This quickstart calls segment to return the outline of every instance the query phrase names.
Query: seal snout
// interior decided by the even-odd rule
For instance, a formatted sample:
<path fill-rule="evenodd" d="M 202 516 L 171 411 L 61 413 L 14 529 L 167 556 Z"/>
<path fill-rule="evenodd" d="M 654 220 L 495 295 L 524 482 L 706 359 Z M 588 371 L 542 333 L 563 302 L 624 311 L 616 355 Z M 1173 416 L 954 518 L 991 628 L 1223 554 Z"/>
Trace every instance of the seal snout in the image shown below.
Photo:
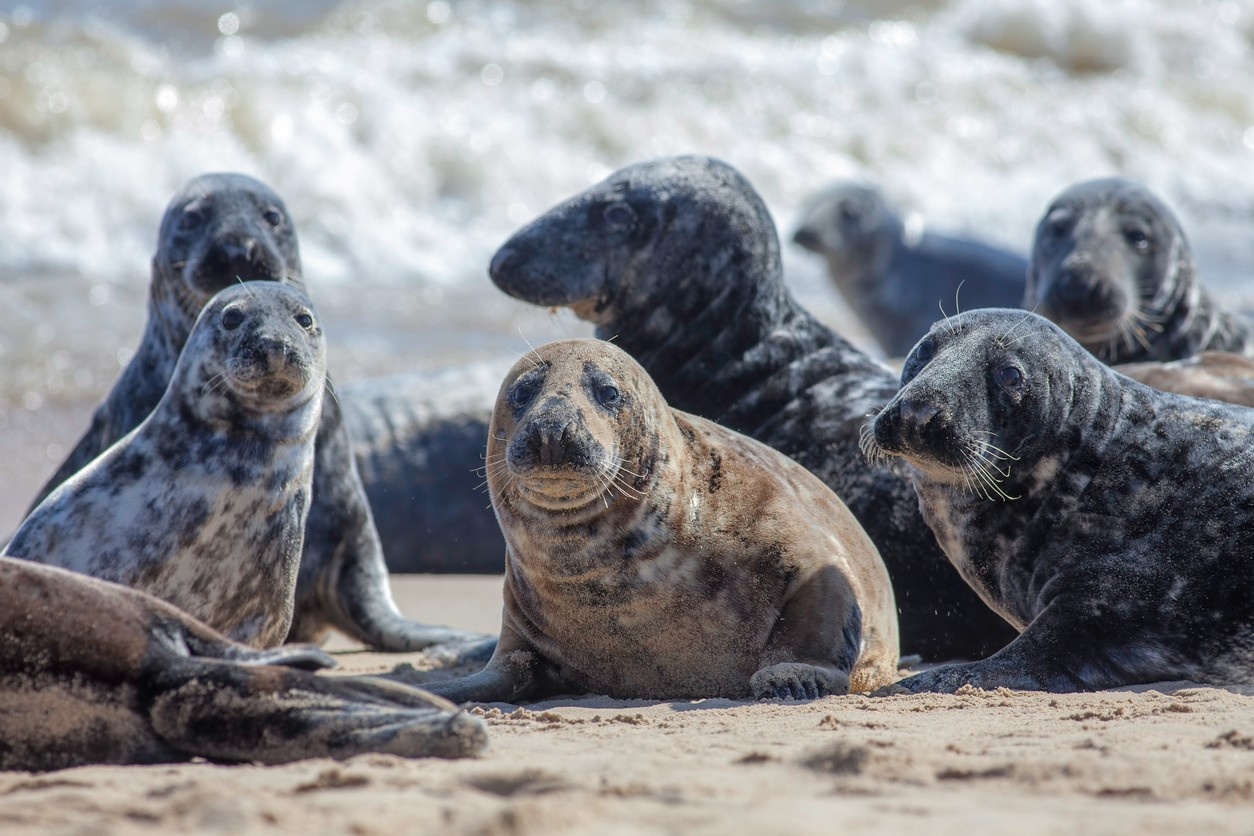
<path fill-rule="evenodd" d="M 591 436 L 577 414 L 565 409 L 558 408 L 530 420 L 517 435 L 509 451 L 509 462 L 515 470 L 524 472 L 540 470 L 559 471 L 582 471 L 592 468 L 597 458 L 596 451 L 600 446 Z"/>
<path fill-rule="evenodd" d="M 941 408 L 925 396 L 897 398 L 877 416 L 873 425 L 874 438 L 879 451 L 889 454 L 904 455 L 910 453 L 921 453 L 942 448 L 949 429 L 949 422 Z"/>
<path fill-rule="evenodd" d="M 1125 303 L 1123 292 L 1105 273 L 1099 266 L 1087 259 L 1068 260 L 1061 265 L 1050 286 L 1045 302 L 1048 306 L 1062 317 L 1082 323 L 1090 322 L 1094 323 L 1117 316 Z"/>

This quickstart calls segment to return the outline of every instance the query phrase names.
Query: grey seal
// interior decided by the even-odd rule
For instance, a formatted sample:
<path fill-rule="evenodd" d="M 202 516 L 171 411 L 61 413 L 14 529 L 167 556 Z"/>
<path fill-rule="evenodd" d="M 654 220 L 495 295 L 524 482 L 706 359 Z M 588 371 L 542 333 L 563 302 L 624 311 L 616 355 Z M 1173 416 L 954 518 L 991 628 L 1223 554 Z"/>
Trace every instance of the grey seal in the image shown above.
<path fill-rule="evenodd" d="M 1092 690 L 1155 681 L 1254 682 L 1254 439 L 1254 413 L 1243 407 L 1156 391 L 1116 373 L 1042 316 L 1020 311 L 990 309 L 965 313 L 935 325 L 906 359 L 900 391 L 868 427 L 867 452 L 908 460 L 925 516 L 953 564 L 986 601 L 1022 633 L 986 660 L 937 668 L 903 680 L 893 690 L 951 692 L 964 685 L 1052 691 Z"/>
<path fill-rule="evenodd" d="M 1254 333 L 1249 322 L 1220 307 L 1199 279 L 1184 229 L 1170 208 L 1143 185 L 1121 178 L 1105 178 L 1075 183 L 1053 199 L 1037 225 L 1022 306 L 1053 320 L 1096 356 L 1110 364 L 1184 359 L 1206 349 L 1254 356 Z"/>
<path fill-rule="evenodd" d="M 252 282 L 226 288 L 210 299 L 196 320 L 161 400 L 139 425 L 49 494 L 22 522 L 3 554 L 61 567 L 145 591 L 171 603 L 234 640 L 262 648 L 282 644 L 292 623 L 296 581 L 312 485 L 315 445 L 326 378 L 325 343 L 315 311 L 302 290 L 280 284 Z"/>
<path fill-rule="evenodd" d="M 972 239 L 925 230 L 910 231 L 879 190 L 866 184 L 842 181 L 832 184 L 808 200 L 792 241 L 825 259 L 832 282 L 889 357 L 903 357 L 936 320 L 943 316 L 942 308 L 1016 307 L 1023 299 L 1028 263 L 1024 257 Z"/>
<path fill-rule="evenodd" d="M 194 178 L 172 198 L 162 219 L 151 272 L 147 320 L 139 348 L 93 416 L 89 429 L 35 498 L 32 508 L 54 489 L 142 421 L 160 400 L 191 327 L 205 302 L 222 288 L 240 281 L 272 281 L 303 288 L 296 231 L 282 198 L 264 183 L 242 174 L 212 173 Z M 355 466 L 351 439 L 336 397 L 325 397 L 318 431 L 312 498 L 305 531 L 290 641 L 317 641 L 333 628 L 372 647 L 392 651 L 418 650 L 437 643 L 474 641 L 478 638 L 462 631 L 422 625 L 402 617 L 392 599 L 382 550 L 365 493 Z M 490 645 L 466 646 L 461 652 L 490 652 Z"/>
<path fill-rule="evenodd" d="M 314 757 L 346 758 L 371 751 L 407 756 L 465 757 L 480 752 L 487 743 L 483 722 L 424 692 L 376 677 L 326 677 L 311 671 L 336 665 L 333 659 L 313 646 L 291 645 L 263 651 L 236 644 L 179 610 L 147 594 L 56 568 L 0 557 L 0 769 L 42 771 L 95 763 L 127 764 L 188 761 L 196 756 L 224 762 L 280 763 Z"/>
<path fill-rule="evenodd" d="M 586 339 L 546 344 L 520 360 L 501 384 L 488 439 L 488 481 L 492 502 L 508 546 L 500 644 L 484 670 L 469 677 L 424 686 L 456 701 L 511 701 L 570 693 L 597 693 L 619 698 L 667 699 L 716 697 L 809 699 L 877 687 L 896 679 L 898 647 L 891 583 L 874 545 L 842 502 L 814 474 L 767 446 L 700 418 L 671 409 L 642 367 L 610 343 Z"/>
<path fill-rule="evenodd" d="M 868 414 L 882 407 L 897 391 L 897 376 L 823 325 L 797 303 L 785 286 L 775 225 L 760 196 L 739 172 L 719 160 L 691 155 L 633 164 L 555 207 L 514 234 L 497 252 L 489 268 L 493 282 L 507 294 L 539 306 L 567 306 L 641 363 L 672 407 L 708 418 L 778 449 L 817 475 L 847 504 L 876 545 L 890 573 L 899 610 L 902 652 L 932 659 L 979 658 L 1008 642 L 1014 632 L 976 596 L 949 565 L 922 516 L 905 468 L 895 464 L 869 466 L 859 451 L 859 432 Z"/>

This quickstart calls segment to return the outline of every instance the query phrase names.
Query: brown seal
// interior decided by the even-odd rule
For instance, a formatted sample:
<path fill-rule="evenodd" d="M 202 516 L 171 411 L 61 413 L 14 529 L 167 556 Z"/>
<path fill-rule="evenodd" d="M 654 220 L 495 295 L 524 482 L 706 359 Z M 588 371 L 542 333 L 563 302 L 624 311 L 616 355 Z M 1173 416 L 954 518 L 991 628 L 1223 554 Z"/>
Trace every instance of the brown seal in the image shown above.
<path fill-rule="evenodd" d="M 1232 403 L 1245 406 L 1254 406 L 1254 359 L 1238 354 L 1219 351 L 1207 351 L 1185 359 L 1168 362 L 1147 362 L 1123 364 L 1114 367 L 1116 371 L 1159 390 Z"/>
<path fill-rule="evenodd" d="M 0 557 L 0 769 L 49 770 L 91 763 L 144 763 L 185 761 L 198 756 L 214 760 L 277 763 L 312 757 L 346 758 L 371 751 L 414 756 L 461 757 L 481 752 L 487 742 L 483 722 L 424 692 L 371 676 L 320 676 L 310 671 L 336 664 L 318 648 L 298 644 L 260 651 L 233 642 L 174 607 L 142 592 L 61 569 Z"/>
<path fill-rule="evenodd" d="M 875 688 L 895 679 L 898 648 L 894 598 L 888 575 L 873 543 L 840 499 L 815 476 L 776 450 L 704 419 L 670 409 L 646 371 L 625 352 L 601 340 L 568 340 L 547 345 L 517 363 L 502 383 L 490 428 L 487 459 L 489 492 L 507 544 L 503 621 L 498 649 L 484 670 L 467 678 L 424 686 L 456 701 L 512 701 L 565 693 L 598 693 L 620 698 L 809 698 Z"/>

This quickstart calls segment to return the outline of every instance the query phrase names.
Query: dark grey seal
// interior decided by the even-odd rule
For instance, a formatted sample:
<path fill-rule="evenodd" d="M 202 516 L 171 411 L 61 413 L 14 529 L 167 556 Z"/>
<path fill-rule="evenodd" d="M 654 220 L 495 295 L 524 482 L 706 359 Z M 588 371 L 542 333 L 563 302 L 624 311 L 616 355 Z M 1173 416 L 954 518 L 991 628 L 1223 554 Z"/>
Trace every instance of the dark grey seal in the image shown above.
<path fill-rule="evenodd" d="M 847 303 L 854 310 L 889 357 L 903 357 L 947 308 L 952 312 L 975 308 L 1017 306 L 1023 298 L 1027 269 L 1026 258 L 977 241 L 924 230 L 911 232 L 877 189 L 863 184 L 839 182 L 811 197 L 793 237 L 795 243 L 825 258 L 831 279 Z"/>
<path fill-rule="evenodd" d="M 281 644 L 289 633 L 314 469 L 315 442 L 326 379 L 325 348 L 321 327 L 309 299 L 296 287 L 255 281 L 228 287 L 212 297 L 202 310 L 179 357 L 164 396 L 142 422 L 50 493 L 21 524 L 3 554 L 63 568 L 146 591 L 184 610 L 233 640 L 263 648 Z"/>
<path fill-rule="evenodd" d="M 867 452 L 908 460 L 925 516 L 953 564 L 986 601 L 1022 633 L 987 660 L 938 668 L 906 679 L 892 690 L 951 692 L 964 685 L 1055 691 L 1091 690 L 1162 680 L 1254 682 L 1254 410 L 1154 390 L 1112 371 L 1049 321 L 1021 310 L 970 311 L 937 324 L 910 354 L 903 369 L 901 390 L 868 427 Z"/>
<path fill-rule="evenodd" d="M 138 350 L 94 415 L 91 426 L 52 478 L 42 488 L 31 507 L 147 416 L 162 396 L 195 318 L 212 294 L 237 281 L 275 281 L 303 287 L 295 229 L 281 198 L 265 184 L 240 174 L 206 174 L 191 180 L 171 201 L 162 220 L 152 267 L 147 324 Z M 353 456 L 352 443 L 336 397 L 326 397 L 317 436 L 313 492 L 297 584 L 295 612 L 289 641 L 318 641 L 331 627 L 375 648 L 392 651 L 418 650 L 437 643 L 471 640 L 466 632 L 420 625 L 401 616 L 392 598 L 381 546 Z M 490 651 L 490 646 L 476 648 L 479 653 Z"/>
<path fill-rule="evenodd" d="M 727 164 L 704 157 L 678 157 L 631 165 L 554 208 L 515 234 L 496 254 L 489 269 L 494 283 L 511 296 L 542 306 L 565 305 L 596 325 L 596 336 L 612 341 L 642 363 L 672 407 L 710 419 L 780 450 L 820 477 L 846 503 L 878 547 L 891 576 L 900 617 L 902 653 L 919 653 L 930 659 L 978 658 L 1004 644 L 1014 632 L 985 606 L 949 565 L 922 517 L 904 467 L 867 465 L 859 450 L 859 431 L 867 416 L 891 399 L 897 388 L 896 376 L 814 319 L 784 286 L 777 234 L 767 207 L 746 179 Z"/>
<path fill-rule="evenodd" d="M 1168 206 L 1144 186 L 1118 177 L 1086 181 L 1070 186 L 1052 201 L 1037 226 L 1022 306 L 1052 320 L 1095 355 L 1109 364 L 1184 359 L 1204 350 L 1228 351 L 1254 357 L 1254 334 L 1250 322 L 1220 308 L 1200 281 L 1182 225 Z"/>
<path fill-rule="evenodd" d="M 0 557 L 0 769 L 42 771 L 95 763 L 124 764 L 186 761 L 196 757 L 229 762 L 279 763 L 314 757 L 346 758 L 371 751 L 407 756 L 463 757 L 478 753 L 487 745 L 484 724 L 446 701 L 414 688 L 371 677 L 325 677 L 310 671 L 336 665 L 333 659 L 313 646 L 290 645 L 263 651 L 237 644 L 166 603 L 142 592 L 51 567 Z"/>
<path fill-rule="evenodd" d="M 493 505 L 508 545 L 500 644 L 485 670 L 464 679 L 427 685 L 432 691 L 459 701 L 511 701 L 589 692 L 627 699 L 758 698 L 809 699 L 877 688 L 897 680 L 898 636 L 891 584 L 876 548 L 844 504 L 818 478 L 774 449 L 696 416 L 670 409 L 645 371 L 627 354 L 604 340 L 578 339 L 545 344 L 519 360 L 501 385 L 489 434 L 487 478 Z"/>

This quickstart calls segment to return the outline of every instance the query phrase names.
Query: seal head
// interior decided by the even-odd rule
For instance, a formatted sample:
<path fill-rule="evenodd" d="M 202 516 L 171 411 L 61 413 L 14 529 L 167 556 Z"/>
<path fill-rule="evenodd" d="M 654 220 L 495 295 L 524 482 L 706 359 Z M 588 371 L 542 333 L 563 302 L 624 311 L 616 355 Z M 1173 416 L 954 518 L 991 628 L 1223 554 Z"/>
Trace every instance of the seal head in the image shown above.
<path fill-rule="evenodd" d="M 1254 351 L 1254 339 L 1249 324 L 1218 308 L 1199 280 L 1184 230 L 1171 208 L 1142 185 L 1116 177 L 1082 182 L 1069 187 L 1053 200 L 1037 226 L 1022 306 L 1053 320 L 1097 357 L 1110 364 L 1183 359 L 1204 350 L 1232 351 L 1249 355 Z"/>

